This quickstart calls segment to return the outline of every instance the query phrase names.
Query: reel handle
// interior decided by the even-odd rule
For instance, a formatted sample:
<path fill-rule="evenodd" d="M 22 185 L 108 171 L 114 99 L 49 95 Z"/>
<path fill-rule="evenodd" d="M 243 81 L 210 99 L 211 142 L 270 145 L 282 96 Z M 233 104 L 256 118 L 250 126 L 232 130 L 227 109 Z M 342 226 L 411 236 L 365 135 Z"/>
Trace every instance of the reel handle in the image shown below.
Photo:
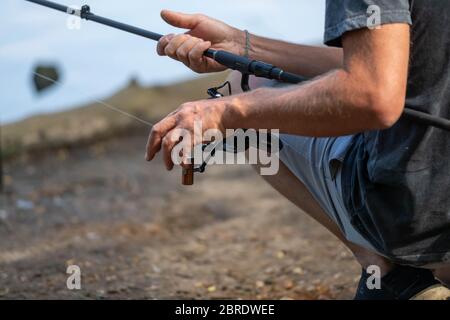
<path fill-rule="evenodd" d="M 194 185 L 194 175 L 195 171 L 194 164 L 192 163 L 187 167 L 183 167 L 182 170 L 182 185 L 185 186 L 190 186 Z"/>

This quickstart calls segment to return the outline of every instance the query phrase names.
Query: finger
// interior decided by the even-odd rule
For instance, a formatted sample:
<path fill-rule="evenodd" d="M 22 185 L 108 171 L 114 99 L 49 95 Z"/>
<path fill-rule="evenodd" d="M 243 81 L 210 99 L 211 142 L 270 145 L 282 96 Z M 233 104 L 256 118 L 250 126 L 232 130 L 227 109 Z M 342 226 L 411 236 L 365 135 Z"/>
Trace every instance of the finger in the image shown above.
<path fill-rule="evenodd" d="M 179 157 L 177 160 L 181 167 L 188 168 L 189 164 L 193 164 L 194 163 L 193 158 L 193 152 L 194 146 L 192 138 L 193 137 L 189 134 L 182 134 L 179 142 L 177 145 L 178 150 L 180 150 L 178 155 Z"/>
<path fill-rule="evenodd" d="M 179 61 L 183 62 L 186 66 L 190 67 L 190 60 L 189 55 L 190 57 L 190 52 L 201 40 L 197 38 L 191 37 L 182 44 L 177 50 L 176 54 Z"/>
<path fill-rule="evenodd" d="M 146 153 L 145 157 L 147 161 L 152 161 L 155 156 L 161 149 L 162 140 L 166 135 L 170 131 L 176 126 L 176 121 L 175 117 L 171 116 L 163 120 L 154 126 L 149 136 L 146 148 Z"/>
<path fill-rule="evenodd" d="M 147 142 L 145 156 L 145 160 L 148 161 L 152 161 L 155 156 L 160 150 L 161 149 L 160 144 L 161 144 L 160 139 L 162 139 L 160 135 L 152 129 L 152 130 L 149 135 Z"/>
<path fill-rule="evenodd" d="M 170 35 L 163 36 L 158 42 L 157 47 L 157 51 L 158 55 L 163 56 L 165 56 L 166 55 L 164 50 L 165 50 L 166 47 L 173 38 L 176 35 L 172 34 L 168 34 Z"/>
<path fill-rule="evenodd" d="M 206 42 L 202 41 L 197 43 L 195 47 L 191 49 L 189 53 L 189 57 L 190 67 L 194 70 L 198 72 L 200 72 L 205 69 L 204 68 L 206 61 L 207 58 L 204 56 L 204 52 L 211 47 L 211 42 L 207 41 Z"/>
<path fill-rule="evenodd" d="M 193 132 L 192 131 L 187 135 L 183 136 L 183 140 L 179 143 L 182 151 L 181 158 L 181 166 L 187 169 L 193 164 L 195 164 L 194 157 L 195 152 L 194 150 L 201 145 L 203 140 L 201 132 L 201 128 L 199 128 L 194 125 Z"/>
<path fill-rule="evenodd" d="M 174 165 L 174 161 L 172 158 L 172 151 L 175 146 L 180 142 L 181 137 L 178 130 L 174 130 L 170 131 L 164 138 L 162 142 L 162 147 L 163 157 L 164 163 L 167 169 L 167 170 L 171 171 L 173 169 Z"/>
<path fill-rule="evenodd" d="M 188 14 L 177 12 L 166 10 L 161 11 L 161 16 L 164 21 L 173 26 L 180 28 L 189 29 L 193 29 L 202 21 L 203 17 L 202 15 L 194 14 Z"/>
<path fill-rule="evenodd" d="M 176 35 L 168 44 L 165 48 L 164 50 L 165 54 L 173 59 L 178 60 L 176 53 L 179 47 L 186 41 L 191 38 L 191 36 L 183 34 L 179 34 L 181 35 Z"/>
<path fill-rule="evenodd" d="M 194 162 L 193 153 L 194 145 L 191 143 L 187 141 L 186 142 L 182 141 L 182 151 L 183 149 L 181 167 L 182 167 L 186 169 L 189 169 Z"/>

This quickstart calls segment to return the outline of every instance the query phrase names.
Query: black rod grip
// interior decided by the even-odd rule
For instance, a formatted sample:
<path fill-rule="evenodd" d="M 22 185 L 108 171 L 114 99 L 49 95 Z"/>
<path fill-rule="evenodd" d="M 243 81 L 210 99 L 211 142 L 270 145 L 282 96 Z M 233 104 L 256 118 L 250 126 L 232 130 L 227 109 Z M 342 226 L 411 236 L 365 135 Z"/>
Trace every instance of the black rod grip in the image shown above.
<path fill-rule="evenodd" d="M 251 64 L 252 60 L 242 56 L 236 55 L 232 53 L 226 51 L 218 50 L 220 51 L 210 50 L 205 51 L 205 56 L 209 57 L 230 69 L 238 71 L 242 73 L 248 73 L 250 64 Z"/>
<path fill-rule="evenodd" d="M 225 51 L 218 51 L 210 49 L 205 52 L 205 56 L 211 58 L 230 69 L 238 71 L 245 74 L 247 73 L 259 77 L 278 80 L 293 84 L 297 84 L 307 80 L 306 78 L 290 73 L 284 72 L 283 70 L 265 62 L 254 60 Z"/>

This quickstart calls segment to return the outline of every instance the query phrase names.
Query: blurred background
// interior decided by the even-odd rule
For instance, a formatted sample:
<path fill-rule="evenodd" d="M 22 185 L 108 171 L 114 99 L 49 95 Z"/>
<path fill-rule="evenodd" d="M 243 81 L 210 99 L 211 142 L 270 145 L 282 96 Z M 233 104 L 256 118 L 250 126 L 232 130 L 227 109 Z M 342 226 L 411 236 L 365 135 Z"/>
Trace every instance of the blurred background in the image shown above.
<path fill-rule="evenodd" d="M 0 114 L 4 188 L 0 195 L 0 299 L 114 299 L 118 298 L 171 299 L 320 299 L 351 298 L 359 270 L 348 251 L 323 229 L 265 184 L 249 166 L 213 166 L 203 175 L 196 176 L 196 184 L 189 188 L 180 186 L 180 169 L 167 173 L 160 159 L 148 164 L 143 159 L 149 126 L 106 108 L 105 103 L 153 124 L 184 102 L 206 98 L 206 88 L 222 84 L 228 73 L 198 76 L 179 63 L 156 55 L 154 42 L 83 20 L 80 30 L 67 28 L 68 16 L 21 0 L 3 0 L 0 15 Z M 255 34 L 306 44 L 320 45 L 323 33 L 325 1 L 289 0 L 230 0 L 222 2 L 173 0 L 89 1 L 70 0 L 66 5 L 81 5 L 88 2 L 94 13 L 164 34 L 175 31 L 161 20 L 159 13 L 163 8 L 192 13 L 203 13 Z M 66 268 L 73 265 L 80 266 L 82 290 L 68 290 Z M 56 85 L 34 78 L 35 70 L 59 81 Z"/>
<path fill-rule="evenodd" d="M 0 15 L 2 26 L 0 33 L 0 67 L 2 74 L 0 81 L 1 88 L 13 88 L 13 90 L 2 90 L 1 101 L 3 122 L 11 122 L 36 113 L 57 111 L 110 94 L 124 86 L 131 77 L 137 77 L 142 84 L 148 85 L 172 83 L 179 80 L 194 77 L 191 72 L 178 63 L 159 57 L 155 53 L 155 43 L 93 23 L 83 21 L 80 30 L 71 30 L 67 28 L 68 16 L 21 0 L 3 0 Z M 132 24 L 163 34 L 174 32 L 173 28 L 165 24 L 158 13 L 165 8 L 192 13 L 200 12 L 210 15 L 242 29 L 249 29 L 253 33 L 296 42 L 320 44 L 323 31 L 323 20 L 324 1 L 265 0 L 229 1 L 221 3 L 197 0 L 188 2 L 182 0 L 158 1 L 133 0 L 128 2 L 97 0 L 88 1 L 94 13 Z M 37 99 L 30 87 L 30 73 L 36 63 L 50 63 L 59 65 L 64 76 L 64 85 L 48 94 Z M 65 4 L 81 6 L 87 2 L 71 0 Z"/>

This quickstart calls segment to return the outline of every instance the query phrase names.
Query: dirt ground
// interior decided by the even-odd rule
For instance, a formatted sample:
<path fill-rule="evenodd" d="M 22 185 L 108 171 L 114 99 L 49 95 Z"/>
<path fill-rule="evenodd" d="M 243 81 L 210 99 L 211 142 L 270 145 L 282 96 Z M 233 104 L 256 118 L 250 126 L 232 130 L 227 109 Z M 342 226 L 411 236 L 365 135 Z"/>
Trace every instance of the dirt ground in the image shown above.
<path fill-rule="evenodd" d="M 144 163 L 145 131 L 88 147 L 17 160 L 7 164 L 7 194 L 2 196 L 0 211 L 0 299 L 285 299 L 351 299 L 360 270 L 348 251 L 321 227 L 270 188 L 247 166 L 225 166 L 210 167 L 205 175 L 198 176 L 195 187 L 181 187 L 180 172 L 167 173 L 159 160 L 150 164 Z M 82 274 L 82 290 L 71 291 L 66 288 L 66 267 L 74 264 L 80 266 Z"/>

